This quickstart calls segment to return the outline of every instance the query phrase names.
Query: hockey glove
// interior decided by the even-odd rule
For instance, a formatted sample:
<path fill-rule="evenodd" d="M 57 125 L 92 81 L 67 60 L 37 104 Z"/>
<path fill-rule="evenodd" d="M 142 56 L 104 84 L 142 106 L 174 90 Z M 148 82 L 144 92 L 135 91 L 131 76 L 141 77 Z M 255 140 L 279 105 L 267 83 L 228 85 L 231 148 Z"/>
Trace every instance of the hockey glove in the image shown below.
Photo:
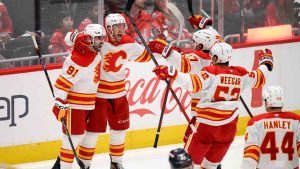
<path fill-rule="evenodd" d="M 259 64 L 261 65 L 263 64 L 267 66 L 269 71 L 272 71 L 273 67 L 273 59 L 271 50 L 267 49 L 265 49 L 265 52 L 262 50 L 259 51 Z"/>
<path fill-rule="evenodd" d="M 175 47 L 165 41 L 166 40 L 160 39 L 155 39 L 157 40 L 150 41 L 148 44 L 149 47 L 152 52 L 161 54 L 164 58 L 170 57 L 169 56 L 171 52 L 171 51 L 175 49 Z"/>
<path fill-rule="evenodd" d="M 208 26 L 212 26 L 212 20 L 209 18 L 204 17 L 200 15 L 195 15 L 194 17 L 190 16 L 188 19 L 191 25 L 194 29 L 205 29 L 207 25 Z"/>
<path fill-rule="evenodd" d="M 64 39 L 66 44 L 69 46 L 73 46 L 75 42 L 75 40 L 78 34 L 78 31 L 73 31 L 75 32 L 67 32 L 67 33 Z"/>
<path fill-rule="evenodd" d="M 174 79 L 177 77 L 178 73 L 177 69 L 172 65 L 170 66 L 160 65 L 156 67 L 153 70 L 153 71 L 159 79 L 169 79 L 169 78 L 173 80 Z"/>
<path fill-rule="evenodd" d="M 69 103 L 68 105 L 66 102 L 59 98 L 56 98 L 55 102 L 55 106 L 54 104 L 52 111 L 56 117 L 57 120 L 60 121 L 61 121 L 62 118 L 65 117 L 66 114 L 69 107 Z"/>

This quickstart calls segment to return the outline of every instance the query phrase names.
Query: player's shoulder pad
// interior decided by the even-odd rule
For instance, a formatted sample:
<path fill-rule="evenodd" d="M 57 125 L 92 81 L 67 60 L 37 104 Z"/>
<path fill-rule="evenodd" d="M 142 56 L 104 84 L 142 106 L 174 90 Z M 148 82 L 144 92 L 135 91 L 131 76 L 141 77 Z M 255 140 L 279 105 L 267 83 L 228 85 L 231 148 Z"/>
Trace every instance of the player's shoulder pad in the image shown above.
<path fill-rule="evenodd" d="M 131 36 L 127 35 L 123 35 L 120 42 L 119 43 L 120 45 L 123 44 L 135 43 L 135 41 Z"/>
<path fill-rule="evenodd" d="M 79 54 L 79 53 L 76 52 L 76 50 L 73 50 L 72 53 L 71 58 L 70 58 L 73 62 L 79 66 L 83 67 L 87 67 L 92 63 L 95 58 L 95 56 L 94 58 L 91 54 L 90 56 L 84 55 L 84 56 Z"/>
<path fill-rule="evenodd" d="M 271 114 L 267 112 L 266 113 L 260 114 L 255 116 L 249 120 L 247 126 L 251 126 L 256 122 L 260 121 L 260 120 L 268 118 Z"/>
<path fill-rule="evenodd" d="M 233 68 L 241 75 L 243 76 L 247 74 L 248 72 L 244 67 L 238 66 L 230 66 Z"/>
<path fill-rule="evenodd" d="M 300 122 L 300 115 L 297 114 L 292 112 L 281 112 L 278 114 L 282 115 L 283 118 L 289 118 L 295 120 L 299 120 Z"/>
<path fill-rule="evenodd" d="M 207 67 L 203 67 L 201 71 L 206 71 L 212 74 L 215 74 L 217 72 L 217 68 L 219 67 L 213 66 L 205 66 Z"/>
<path fill-rule="evenodd" d="M 211 59 L 208 53 L 207 53 L 200 51 L 196 50 L 192 52 L 202 59 L 209 60 Z"/>

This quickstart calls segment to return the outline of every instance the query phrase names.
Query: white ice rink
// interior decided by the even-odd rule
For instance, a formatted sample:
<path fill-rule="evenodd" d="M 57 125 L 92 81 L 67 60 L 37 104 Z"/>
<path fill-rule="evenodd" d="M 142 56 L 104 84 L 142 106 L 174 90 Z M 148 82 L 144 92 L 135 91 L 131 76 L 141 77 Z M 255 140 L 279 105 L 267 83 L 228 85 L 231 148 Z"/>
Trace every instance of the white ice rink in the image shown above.
<path fill-rule="evenodd" d="M 141 149 L 129 150 L 125 152 L 124 161 L 123 165 L 125 169 L 169 169 L 168 156 L 169 151 L 177 148 L 182 146 L 182 144 L 173 144 L 175 145 L 161 146 L 156 149 L 154 148 L 147 148 Z M 222 162 L 222 169 L 238 169 L 240 168 L 243 151 L 244 139 L 240 136 L 236 137 L 228 152 Z M 96 154 L 93 160 L 92 164 L 91 169 L 109 169 L 110 163 L 108 152 L 103 154 Z M 32 163 L 16 165 L 15 167 L 18 169 L 50 169 L 54 163 L 54 160 L 45 161 Z M 74 162 L 73 169 L 80 169 Z"/>

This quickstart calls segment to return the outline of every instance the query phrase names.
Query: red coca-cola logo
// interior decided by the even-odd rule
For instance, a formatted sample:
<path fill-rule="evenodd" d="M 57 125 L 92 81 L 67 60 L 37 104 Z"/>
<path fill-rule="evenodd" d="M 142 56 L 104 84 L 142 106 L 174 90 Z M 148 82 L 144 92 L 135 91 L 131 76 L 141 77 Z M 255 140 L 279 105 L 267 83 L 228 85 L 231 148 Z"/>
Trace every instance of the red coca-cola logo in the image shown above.
<path fill-rule="evenodd" d="M 127 96 L 129 105 L 131 108 L 130 114 L 136 114 L 142 117 L 145 115 L 159 115 L 162 108 L 164 99 L 166 92 L 166 88 L 163 88 L 159 87 L 160 82 L 161 83 L 165 83 L 165 82 L 155 77 L 154 77 L 150 79 L 146 78 L 143 78 L 139 79 L 134 83 L 128 80 L 126 80 L 126 84 Z M 189 95 L 189 91 L 184 91 L 182 88 L 178 87 L 174 88 L 173 89 L 185 110 L 187 110 L 190 104 L 190 100 L 188 100 Z M 167 99 L 166 107 L 164 113 L 166 114 L 173 113 L 174 111 L 178 106 L 178 104 L 170 92 Z M 146 105 L 152 104 L 159 99 L 159 109 L 155 109 L 157 110 L 161 110 L 159 112 L 155 112 L 152 110 L 146 108 L 145 109 Z M 127 79 L 130 74 L 130 70 L 128 67 L 126 70 L 126 77 Z M 138 104 L 143 106 L 134 106 Z"/>

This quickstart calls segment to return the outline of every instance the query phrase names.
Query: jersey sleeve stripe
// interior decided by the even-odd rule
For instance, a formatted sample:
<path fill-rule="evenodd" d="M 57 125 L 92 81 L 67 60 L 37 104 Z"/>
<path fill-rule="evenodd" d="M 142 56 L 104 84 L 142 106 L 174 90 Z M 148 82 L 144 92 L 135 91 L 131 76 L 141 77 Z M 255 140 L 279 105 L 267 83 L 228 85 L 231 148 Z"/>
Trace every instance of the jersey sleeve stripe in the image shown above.
<path fill-rule="evenodd" d="M 185 73 L 189 73 L 191 71 L 191 67 L 190 63 L 188 59 L 184 57 L 181 57 L 181 72 Z"/>
<path fill-rule="evenodd" d="M 255 145 L 253 145 L 246 147 L 244 150 L 244 158 L 248 157 L 253 159 L 258 162 L 259 156 L 259 147 Z"/>
<path fill-rule="evenodd" d="M 196 107 L 198 103 L 200 100 L 201 99 L 196 99 L 192 98 L 191 101 L 191 109 L 192 111 L 196 111 Z"/>
<path fill-rule="evenodd" d="M 70 88 L 66 88 L 63 86 L 56 83 L 53 85 L 57 88 L 66 92 L 69 92 Z"/>
<path fill-rule="evenodd" d="M 151 58 L 146 49 L 145 49 L 141 55 L 134 61 L 136 62 L 148 62 Z"/>
<path fill-rule="evenodd" d="M 257 76 L 257 80 L 254 88 L 258 88 L 263 86 L 265 83 L 265 79 L 263 73 L 262 74 L 261 70 L 257 69 L 256 72 Z"/>
<path fill-rule="evenodd" d="M 193 90 L 192 92 L 197 92 L 201 90 L 202 88 L 202 84 L 200 78 L 196 75 L 192 74 L 190 75 L 192 80 Z"/>
<path fill-rule="evenodd" d="M 56 81 L 54 85 L 56 88 L 63 90 L 67 92 L 68 92 L 73 85 L 72 83 L 67 80 L 62 76 L 60 75 Z"/>
<path fill-rule="evenodd" d="M 60 75 L 57 80 L 60 81 L 66 85 L 71 87 L 74 85 L 72 83 L 62 76 Z"/>

